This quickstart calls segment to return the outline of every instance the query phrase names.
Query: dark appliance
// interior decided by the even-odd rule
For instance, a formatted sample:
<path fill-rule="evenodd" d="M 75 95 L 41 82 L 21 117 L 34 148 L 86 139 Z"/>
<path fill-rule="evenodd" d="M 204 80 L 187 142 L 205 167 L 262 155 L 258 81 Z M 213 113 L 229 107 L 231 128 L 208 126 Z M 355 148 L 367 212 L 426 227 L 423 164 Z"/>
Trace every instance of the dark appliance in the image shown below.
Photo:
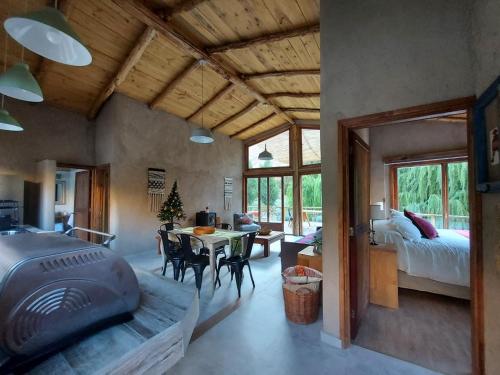
<path fill-rule="evenodd" d="M 201 211 L 196 213 L 196 226 L 216 226 L 216 213 L 214 212 L 209 212 Z"/>
<path fill-rule="evenodd" d="M 12 200 L 0 200 L 0 231 L 10 230 L 19 223 L 19 202 Z"/>
<path fill-rule="evenodd" d="M 20 363 L 62 348 L 88 332 L 132 317 L 130 313 L 138 307 L 140 296 L 137 278 L 129 264 L 121 257 L 107 248 L 65 235 L 52 233 L 37 234 L 33 233 L 22 233 L 14 236 L 0 236 L 0 328 L 0 351 L 11 358 L 10 362 Z M 0 372 L 4 373 L 6 365 L 2 365 Z"/>

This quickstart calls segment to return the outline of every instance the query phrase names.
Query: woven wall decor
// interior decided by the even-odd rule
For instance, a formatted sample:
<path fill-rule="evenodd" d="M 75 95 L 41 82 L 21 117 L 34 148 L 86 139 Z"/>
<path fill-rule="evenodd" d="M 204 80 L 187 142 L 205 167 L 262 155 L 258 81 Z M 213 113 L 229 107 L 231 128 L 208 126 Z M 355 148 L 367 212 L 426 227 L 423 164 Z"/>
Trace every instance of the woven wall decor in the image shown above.
<path fill-rule="evenodd" d="M 224 210 L 228 211 L 231 210 L 232 201 L 233 187 L 233 178 L 229 177 L 225 177 L 224 180 Z"/>
<path fill-rule="evenodd" d="M 166 191 L 165 188 L 165 180 L 166 172 L 164 169 L 148 168 L 148 194 L 150 211 L 155 212 L 159 211 L 164 200 Z"/>

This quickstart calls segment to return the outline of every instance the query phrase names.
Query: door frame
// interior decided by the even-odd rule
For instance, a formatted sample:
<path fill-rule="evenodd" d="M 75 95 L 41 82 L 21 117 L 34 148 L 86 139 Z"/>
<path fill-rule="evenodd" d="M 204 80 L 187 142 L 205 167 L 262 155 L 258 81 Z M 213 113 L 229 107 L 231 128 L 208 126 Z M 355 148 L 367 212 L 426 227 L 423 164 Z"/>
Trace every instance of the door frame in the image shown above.
<path fill-rule="evenodd" d="M 350 130 L 402 123 L 418 120 L 435 118 L 458 113 L 467 112 L 467 146 L 469 177 L 470 243 L 471 307 L 471 335 L 472 373 L 477 374 L 484 374 L 484 346 L 483 287 L 482 218 L 481 194 L 475 190 L 476 170 L 474 153 L 473 108 L 476 100 L 474 96 L 460 98 L 378 113 L 338 120 L 339 174 L 339 179 L 342 183 L 339 231 L 340 297 L 340 336 L 343 346 L 347 348 L 351 343 L 350 331 L 349 248 L 349 175 L 348 165 L 349 155 L 349 145 L 348 138 Z"/>

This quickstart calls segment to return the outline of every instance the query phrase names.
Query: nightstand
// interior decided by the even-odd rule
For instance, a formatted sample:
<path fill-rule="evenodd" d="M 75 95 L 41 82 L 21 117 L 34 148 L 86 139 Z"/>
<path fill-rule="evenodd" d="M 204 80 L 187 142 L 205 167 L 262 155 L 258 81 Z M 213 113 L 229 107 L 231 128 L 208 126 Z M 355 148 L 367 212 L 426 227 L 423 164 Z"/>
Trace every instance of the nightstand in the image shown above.
<path fill-rule="evenodd" d="M 378 245 L 370 245 L 370 303 L 392 308 L 398 308 L 398 268 L 397 251 L 394 246 L 387 244 L 380 244 Z"/>

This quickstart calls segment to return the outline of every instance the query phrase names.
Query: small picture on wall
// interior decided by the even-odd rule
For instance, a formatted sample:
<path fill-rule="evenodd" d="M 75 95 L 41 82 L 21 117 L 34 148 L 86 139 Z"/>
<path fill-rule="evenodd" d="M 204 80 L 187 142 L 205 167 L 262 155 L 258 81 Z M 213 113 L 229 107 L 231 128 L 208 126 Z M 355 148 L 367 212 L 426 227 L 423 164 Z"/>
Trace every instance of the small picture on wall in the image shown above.
<path fill-rule="evenodd" d="M 500 165 L 500 131 L 499 127 L 494 127 L 496 128 L 491 129 L 489 133 L 489 137 L 490 161 L 491 165 L 494 166 Z"/>

